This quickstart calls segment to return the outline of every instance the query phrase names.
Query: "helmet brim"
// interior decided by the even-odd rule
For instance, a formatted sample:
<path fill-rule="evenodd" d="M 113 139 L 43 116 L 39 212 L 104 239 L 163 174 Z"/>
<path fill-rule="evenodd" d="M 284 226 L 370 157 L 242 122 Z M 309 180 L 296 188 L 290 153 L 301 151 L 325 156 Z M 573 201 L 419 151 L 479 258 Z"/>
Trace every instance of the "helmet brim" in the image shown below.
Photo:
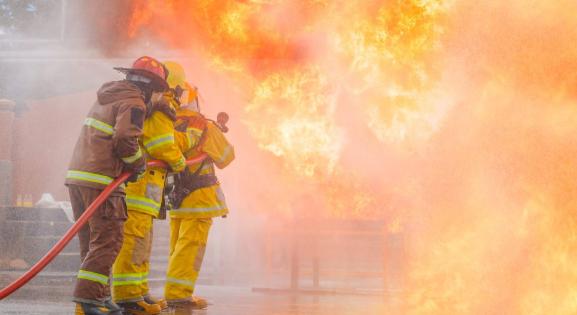
<path fill-rule="evenodd" d="M 165 91 L 169 89 L 169 85 L 164 79 L 152 72 L 146 70 L 140 69 L 126 68 L 118 67 L 114 67 L 114 69 L 122 73 L 127 74 L 133 74 L 143 76 L 147 78 L 151 79 L 151 85 L 153 90 L 161 92 Z"/>

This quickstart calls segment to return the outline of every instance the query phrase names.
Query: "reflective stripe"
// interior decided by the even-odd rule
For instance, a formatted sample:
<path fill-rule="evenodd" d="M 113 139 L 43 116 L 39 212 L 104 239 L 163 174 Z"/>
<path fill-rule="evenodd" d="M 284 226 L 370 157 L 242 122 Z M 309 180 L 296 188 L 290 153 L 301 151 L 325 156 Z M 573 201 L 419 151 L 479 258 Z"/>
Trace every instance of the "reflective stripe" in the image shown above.
<path fill-rule="evenodd" d="M 196 282 L 188 280 L 174 278 L 168 277 L 166 279 L 166 283 L 169 284 L 176 284 L 186 286 L 194 289 L 195 283 Z"/>
<path fill-rule="evenodd" d="M 226 205 L 220 205 L 218 206 L 210 207 L 190 208 L 186 208 L 172 209 L 171 212 L 176 213 L 174 212 L 185 213 L 196 213 L 209 212 L 221 210 L 225 210 L 226 209 Z"/>
<path fill-rule="evenodd" d="M 212 170 L 212 162 L 208 163 L 205 163 L 200 171 L 199 175 L 200 174 L 203 175 L 208 173 L 210 173 L 205 171 Z M 190 171 L 192 172 L 196 172 L 198 169 L 198 167 L 195 168 L 191 167 L 190 166 Z"/>
<path fill-rule="evenodd" d="M 77 278 L 91 281 L 100 283 L 104 285 L 108 285 L 108 276 L 89 271 L 84 270 L 80 269 L 78 273 Z"/>
<path fill-rule="evenodd" d="M 152 80 L 151 79 L 140 75 L 134 74 L 127 74 L 126 78 L 128 81 L 141 82 L 149 84 Z"/>
<path fill-rule="evenodd" d="M 113 274 L 113 279 L 131 277 L 135 278 L 133 277 L 143 278 L 148 276 L 148 272 L 145 272 L 141 273 L 133 273 L 117 274 Z"/>
<path fill-rule="evenodd" d="M 110 125 L 106 123 L 96 119 L 89 117 L 85 119 L 84 124 L 84 125 L 89 126 L 109 135 L 113 135 L 114 131 L 114 128 Z"/>
<path fill-rule="evenodd" d="M 207 170 L 212 170 L 212 163 L 208 163 L 204 165 L 201 171 L 201 173 Z"/>
<path fill-rule="evenodd" d="M 188 129 L 187 127 L 186 133 L 189 140 L 189 147 L 186 149 L 189 149 L 195 147 L 198 143 L 199 140 L 202 136 L 203 131 L 199 129 L 189 127 Z"/>
<path fill-rule="evenodd" d="M 232 146 L 228 145 L 224 150 L 220 158 L 219 159 L 219 163 L 224 163 L 230 154 L 231 154 L 232 150 Z"/>
<path fill-rule="evenodd" d="M 182 156 L 180 160 L 172 165 L 171 166 L 172 169 L 177 169 L 183 167 L 186 162 L 185 158 L 183 157 Z"/>
<path fill-rule="evenodd" d="M 112 285 L 114 286 L 133 285 L 139 285 L 148 282 L 148 280 L 147 279 L 133 278 L 123 278 L 121 279 L 113 279 L 113 281 Z"/>
<path fill-rule="evenodd" d="M 148 282 L 148 273 L 130 273 L 128 274 L 113 274 L 112 283 L 113 286 L 130 285 L 138 285 L 143 283 Z"/>
<path fill-rule="evenodd" d="M 195 128 L 190 127 L 186 129 L 187 131 L 187 133 L 193 134 L 199 137 L 202 136 L 203 130 Z"/>
<path fill-rule="evenodd" d="M 141 147 L 139 147 L 137 152 L 133 155 L 128 157 L 121 158 L 124 162 L 129 164 L 134 162 L 141 158 L 142 156 L 142 152 L 140 148 Z"/>
<path fill-rule="evenodd" d="M 109 185 L 113 180 L 113 178 L 103 175 L 95 173 L 73 170 L 68 170 L 66 178 L 69 179 L 73 179 L 91 182 L 97 183 L 105 185 Z"/>
<path fill-rule="evenodd" d="M 141 210 L 154 215 L 158 214 L 161 204 L 160 203 L 148 198 L 129 195 L 126 198 L 126 202 L 127 208 L 132 209 L 136 209 Z"/>
<path fill-rule="evenodd" d="M 147 150 L 150 151 L 157 147 L 169 144 L 174 144 L 174 134 L 170 133 L 171 134 L 164 134 L 146 141 L 144 141 L 144 145 Z"/>
<path fill-rule="evenodd" d="M 186 147 L 184 151 L 186 151 L 191 148 L 193 147 L 194 139 L 191 133 L 190 132 L 186 132 L 187 140 L 188 142 Z"/>

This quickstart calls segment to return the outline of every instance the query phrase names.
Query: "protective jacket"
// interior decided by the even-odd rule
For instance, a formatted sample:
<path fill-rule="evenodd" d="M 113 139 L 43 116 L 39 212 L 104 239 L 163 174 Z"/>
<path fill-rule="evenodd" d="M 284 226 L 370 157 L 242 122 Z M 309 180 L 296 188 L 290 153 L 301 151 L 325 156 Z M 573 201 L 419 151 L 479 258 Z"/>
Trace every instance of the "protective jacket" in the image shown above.
<path fill-rule="evenodd" d="M 176 117 L 176 113 L 172 98 L 165 98 L 161 101 L 156 103 L 153 107 L 149 117 L 144 122 L 143 133 L 142 138 L 143 150 L 148 159 L 159 160 L 166 162 L 173 171 L 178 172 L 182 171 L 185 166 L 185 159 L 180 149 L 175 142 L 175 135 L 174 124 Z M 126 190 L 126 202 L 128 210 L 136 211 L 148 214 L 157 217 L 162 203 L 163 194 L 167 169 L 160 167 L 147 167 L 146 171 L 136 182 L 128 184 Z"/>
<path fill-rule="evenodd" d="M 177 121 L 176 125 L 181 126 L 184 122 L 186 125 L 186 137 L 177 137 L 178 143 L 184 152 L 187 159 L 193 158 L 205 152 L 209 158 L 204 161 L 188 166 L 188 172 L 200 176 L 215 176 L 214 164 L 221 169 L 230 164 L 234 159 L 234 148 L 227 140 L 224 135 L 220 130 L 213 122 L 206 119 L 200 114 L 189 109 L 180 109 L 177 113 Z M 210 218 L 225 215 L 229 212 L 224 195 L 218 182 L 214 184 L 195 189 L 188 195 L 184 199 L 179 207 L 170 211 L 170 218 Z"/>
<path fill-rule="evenodd" d="M 140 89 L 128 81 L 115 81 L 104 84 L 97 93 L 97 101 L 92 107 L 83 125 L 80 136 L 76 144 L 66 177 L 65 185 L 71 184 L 98 189 L 102 189 L 109 184 L 122 173 L 123 169 L 135 169 L 142 166 L 145 162 L 144 157 L 138 143 L 138 139 L 142 132 L 146 109 Z M 122 186 L 115 192 L 122 192 Z"/>

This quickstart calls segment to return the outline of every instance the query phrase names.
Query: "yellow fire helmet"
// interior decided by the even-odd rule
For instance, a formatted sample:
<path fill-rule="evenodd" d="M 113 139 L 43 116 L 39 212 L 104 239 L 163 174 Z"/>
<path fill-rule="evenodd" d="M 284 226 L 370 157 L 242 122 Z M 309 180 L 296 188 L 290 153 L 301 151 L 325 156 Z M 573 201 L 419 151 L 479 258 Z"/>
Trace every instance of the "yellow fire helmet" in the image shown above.
<path fill-rule="evenodd" d="M 186 80 L 184 68 L 179 64 L 175 62 L 171 61 L 165 61 L 164 64 L 168 71 L 168 75 L 166 80 L 168 84 L 171 89 L 176 89 L 177 85 L 184 89 Z"/>
<path fill-rule="evenodd" d="M 188 93 L 186 85 L 185 71 L 181 65 L 175 62 L 171 61 L 165 61 L 164 64 L 168 71 L 168 75 L 166 80 L 169 86 L 169 93 L 173 98 L 176 102 L 172 105 L 176 108 L 178 108 L 182 105 L 186 104 L 188 100 Z"/>

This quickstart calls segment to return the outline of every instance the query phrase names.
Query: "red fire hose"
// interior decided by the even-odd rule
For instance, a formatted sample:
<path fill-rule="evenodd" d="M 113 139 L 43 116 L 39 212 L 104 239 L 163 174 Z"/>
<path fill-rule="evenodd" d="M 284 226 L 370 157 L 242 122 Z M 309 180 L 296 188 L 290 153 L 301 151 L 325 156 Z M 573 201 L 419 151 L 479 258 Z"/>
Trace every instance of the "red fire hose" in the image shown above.
<path fill-rule="evenodd" d="M 123 173 L 105 188 L 100 194 L 63 236 L 41 259 L 24 274 L 0 291 L 0 301 L 24 285 L 34 277 L 52 261 L 62 250 L 84 225 L 90 218 L 96 210 L 120 184 L 126 181 L 131 174 L 127 172 L 128 173 Z M 156 160 L 147 162 L 147 166 L 152 167 L 167 167 L 166 163 Z M 187 165 L 194 164 L 199 162 L 206 158 L 206 154 L 201 154 L 201 155 L 186 162 Z"/>

